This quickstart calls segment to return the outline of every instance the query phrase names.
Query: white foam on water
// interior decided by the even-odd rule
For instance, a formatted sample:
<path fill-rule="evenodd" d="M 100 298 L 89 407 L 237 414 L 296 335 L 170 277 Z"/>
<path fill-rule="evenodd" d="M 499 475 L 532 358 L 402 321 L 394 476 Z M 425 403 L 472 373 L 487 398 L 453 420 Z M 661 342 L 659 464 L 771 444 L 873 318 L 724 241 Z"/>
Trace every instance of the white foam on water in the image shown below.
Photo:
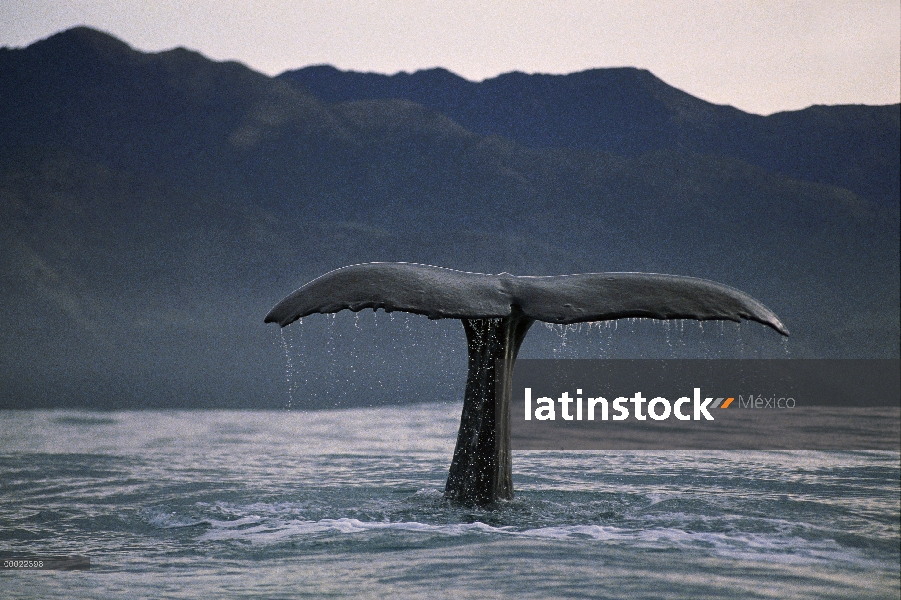
<path fill-rule="evenodd" d="M 340 518 L 336 519 L 277 521 L 248 528 L 238 528 L 234 526 L 220 527 L 211 522 L 214 527 L 198 538 L 199 541 L 241 540 L 255 544 L 271 544 L 295 537 L 304 537 L 330 533 L 338 533 L 347 535 L 375 531 L 399 531 L 457 536 L 475 533 L 488 533 L 503 532 L 505 528 L 497 528 L 480 522 L 434 525 L 414 521 L 400 522 L 370 522 L 352 518 Z"/>
<path fill-rule="evenodd" d="M 676 512 L 653 515 L 670 523 L 658 526 L 646 521 L 625 526 L 614 524 L 578 524 L 552 525 L 523 529 L 512 526 L 490 525 L 481 521 L 430 524 L 414 520 L 368 520 L 350 517 L 314 519 L 298 518 L 299 506 L 257 504 L 243 508 L 252 514 L 233 520 L 193 520 L 160 514 L 153 523 L 162 527 L 182 527 L 203 524 L 210 528 L 196 538 L 200 542 L 238 542 L 261 546 L 279 544 L 289 540 L 323 538 L 333 541 L 373 532 L 424 534 L 430 536 L 458 537 L 474 535 L 602 544 L 606 546 L 625 547 L 634 550 L 673 550 L 733 560 L 765 561 L 788 565 L 843 563 L 863 568 L 878 568 L 878 562 L 868 558 L 855 549 L 845 547 L 821 532 L 816 532 L 816 540 L 803 538 L 797 533 L 811 529 L 801 524 L 778 519 L 764 519 L 768 532 L 741 531 L 728 526 L 733 517 L 689 514 Z M 442 496 L 434 490 L 421 490 L 413 496 L 430 501 Z M 691 526 L 715 524 L 728 531 L 692 531 Z M 240 512 L 240 507 L 233 507 L 231 512 Z"/>

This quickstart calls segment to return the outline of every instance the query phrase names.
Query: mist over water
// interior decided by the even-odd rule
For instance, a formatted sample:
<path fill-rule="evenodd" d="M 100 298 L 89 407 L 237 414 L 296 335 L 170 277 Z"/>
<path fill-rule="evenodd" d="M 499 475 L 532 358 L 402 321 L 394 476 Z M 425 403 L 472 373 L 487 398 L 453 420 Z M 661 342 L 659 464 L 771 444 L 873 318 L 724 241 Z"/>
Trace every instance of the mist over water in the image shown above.
<path fill-rule="evenodd" d="M 3 597 L 293 597 L 543 597 L 676 598 L 713 597 L 804 598 L 896 598 L 899 581 L 899 456 L 897 452 L 513 451 L 514 500 L 485 509 L 462 508 L 445 502 L 443 489 L 456 437 L 466 373 L 466 340 L 458 321 L 365 311 L 358 314 L 314 315 L 279 332 L 272 340 L 284 357 L 285 411 L 5 411 L 0 414 L 0 551 L 5 553 L 90 556 L 93 569 L 80 572 L 0 572 Z M 670 322 L 637 319 L 578 326 L 533 326 L 519 356 L 524 358 L 739 357 L 786 357 L 791 350 L 771 332 L 753 324 Z"/>

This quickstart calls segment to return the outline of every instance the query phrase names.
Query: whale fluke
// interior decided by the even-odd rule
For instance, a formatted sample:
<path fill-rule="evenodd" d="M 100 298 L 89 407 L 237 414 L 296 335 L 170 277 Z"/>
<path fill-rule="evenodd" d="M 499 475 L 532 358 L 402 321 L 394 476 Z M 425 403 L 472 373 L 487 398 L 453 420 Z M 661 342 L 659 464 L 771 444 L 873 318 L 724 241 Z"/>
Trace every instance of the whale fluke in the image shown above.
<path fill-rule="evenodd" d="M 518 307 L 524 317 L 551 323 L 566 324 L 634 317 L 665 319 L 728 320 L 738 322 L 742 319 L 757 321 L 787 336 L 787 330 L 774 313 L 759 302 L 741 291 L 712 281 L 690 277 L 643 273 L 598 273 L 552 276 L 515 276 L 505 273 L 497 275 L 463 272 L 445 268 L 411 263 L 367 263 L 340 268 L 314 279 L 279 302 L 266 316 L 265 322 L 275 322 L 283 327 L 302 317 L 316 313 L 332 313 L 347 309 L 356 312 L 367 308 L 406 312 L 428 316 L 432 319 L 452 318 L 461 319 L 506 318 Z"/>
<path fill-rule="evenodd" d="M 409 263 L 370 263 L 343 267 L 316 278 L 280 301 L 264 318 L 283 327 L 309 314 L 338 312 L 347 309 L 355 312 L 368 308 L 422 314 L 432 319 L 453 318 L 462 320 L 468 343 L 468 373 L 458 438 L 445 489 L 447 499 L 470 505 L 485 505 L 513 497 L 512 468 L 510 445 L 510 403 L 513 367 L 520 345 L 535 320 L 563 324 L 637 317 L 660 319 L 751 320 L 771 327 L 785 336 L 789 333 L 776 315 L 761 303 L 739 290 L 708 280 L 670 275 L 639 273 L 598 273 L 552 276 L 515 276 L 505 273 L 497 275 L 464 272 L 433 266 Z"/>

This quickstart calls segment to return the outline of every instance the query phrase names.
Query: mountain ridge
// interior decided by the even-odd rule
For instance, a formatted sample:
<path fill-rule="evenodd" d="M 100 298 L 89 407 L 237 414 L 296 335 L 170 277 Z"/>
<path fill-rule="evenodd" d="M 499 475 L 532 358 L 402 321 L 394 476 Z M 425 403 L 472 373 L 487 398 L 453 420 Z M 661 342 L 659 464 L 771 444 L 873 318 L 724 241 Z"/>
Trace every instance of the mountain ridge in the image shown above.
<path fill-rule="evenodd" d="M 895 163 L 901 163 L 901 105 L 871 106 L 864 105 L 816 106 L 764 116 L 747 113 L 733 107 L 706 102 L 663 82 L 649 71 L 630 67 L 588 70 L 565 75 L 508 73 L 474 83 L 441 68 L 391 75 L 342 71 L 326 64 L 281 73 L 276 79 L 287 81 L 327 102 L 393 98 L 409 99 L 444 113 L 468 129 L 483 135 L 498 135 L 530 147 L 566 147 L 631 155 L 666 148 L 732 156 L 790 176 L 845 187 L 875 200 L 892 202 L 901 183 Z M 802 142 L 815 132 L 819 132 L 820 145 L 812 149 Z M 883 138 L 873 134 L 887 127 L 889 131 Z M 861 148 L 863 138 L 870 140 L 870 148 Z M 814 163 L 822 165 L 818 170 L 810 168 Z"/>
<path fill-rule="evenodd" d="M 284 346 L 261 319 L 276 301 L 311 278 L 347 264 L 378 261 L 419 262 L 463 270 L 531 275 L 610 271 L 656 271 L 714 279 L 747 292 L 772 308 L 789 327 L 794 357 L 896 357 L 899 350 L 898 200 L 888 203 L 840 186 L 792 177 L 736 157 L 665 147 L 634 155 L 572 147 L 531 147 L 498 135 L 481 135 L 436 109 L 405 99 L 360 100 L 332 103 L 234 62 L 215 62 L 187 49 L 143 54 L 105 34 L 78 29 L 21 50 L 0 50 L 0 325 L 0 407 L 172 408 L 177 407 L 281 407 L 285 398 Z M 432 335 L 410 325 L 415 353 L 403 355 L 400 342 L 364 341 L 352 323 L 342 342 L 333 340 L 326 323 L 308 319 L 302 335 L 344 348 L 347 356 L 383 358 L 382 372 L 342 378 L 348 404 L 358 395 L 377 403 L 458 396 L 416 376 L 443 356 Z M 619 338 L 607 356 L 647 356 L 691 350 L 650 334 Z M 305 358 L 307 372 L 334 376 L 350 359 L 311 350 Z M 769 355 L 784 356 L 782 344 L 745 328 L 742 343 Z M 338 393 L 332 379 L 297 401 L 307 408 Z M 702 341 L 728 355 L 737 351 L 728 337 Z M 408 365 L 397 387 L 377 387 L 398 371 L 396 364 Z M 535 335 L 535 356 L 556 355 Z M 847 167 L 859 173 L 869 165 L 853 163 Z"/>

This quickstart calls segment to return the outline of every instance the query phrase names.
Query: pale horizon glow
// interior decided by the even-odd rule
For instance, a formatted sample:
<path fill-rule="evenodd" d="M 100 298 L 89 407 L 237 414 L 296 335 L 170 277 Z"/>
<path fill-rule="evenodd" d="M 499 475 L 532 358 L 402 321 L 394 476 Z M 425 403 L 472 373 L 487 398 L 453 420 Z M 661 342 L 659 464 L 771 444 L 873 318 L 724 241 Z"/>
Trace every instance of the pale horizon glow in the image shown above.
<path fill-rule="evenodd" d="M 897 0 L 771 1 L 706 0 L 560 1 L 472 1 L 394 2 L 386 0 L 314 1 L 197 0 L 193 2 L 116 0 L 33 0 L 0 7 L 0 46 L 22 47 L 76 25 L 86 25 L 110 33 L 141 51 L 156 52 L 180 46 L 195 50 L 214 60 L 236 60 L 269 75 L 316 64 L 330 64 L 344 70 L 387 73 L 442 67 L 475 82 L 509 71 L 562 74 L 593 68 L 628 66 L 647 69 L 671 85 L 708 101 L 760 114 L 799 109 L 815 104 L 893 104 L 901 101 L 901 4 Z"/>

